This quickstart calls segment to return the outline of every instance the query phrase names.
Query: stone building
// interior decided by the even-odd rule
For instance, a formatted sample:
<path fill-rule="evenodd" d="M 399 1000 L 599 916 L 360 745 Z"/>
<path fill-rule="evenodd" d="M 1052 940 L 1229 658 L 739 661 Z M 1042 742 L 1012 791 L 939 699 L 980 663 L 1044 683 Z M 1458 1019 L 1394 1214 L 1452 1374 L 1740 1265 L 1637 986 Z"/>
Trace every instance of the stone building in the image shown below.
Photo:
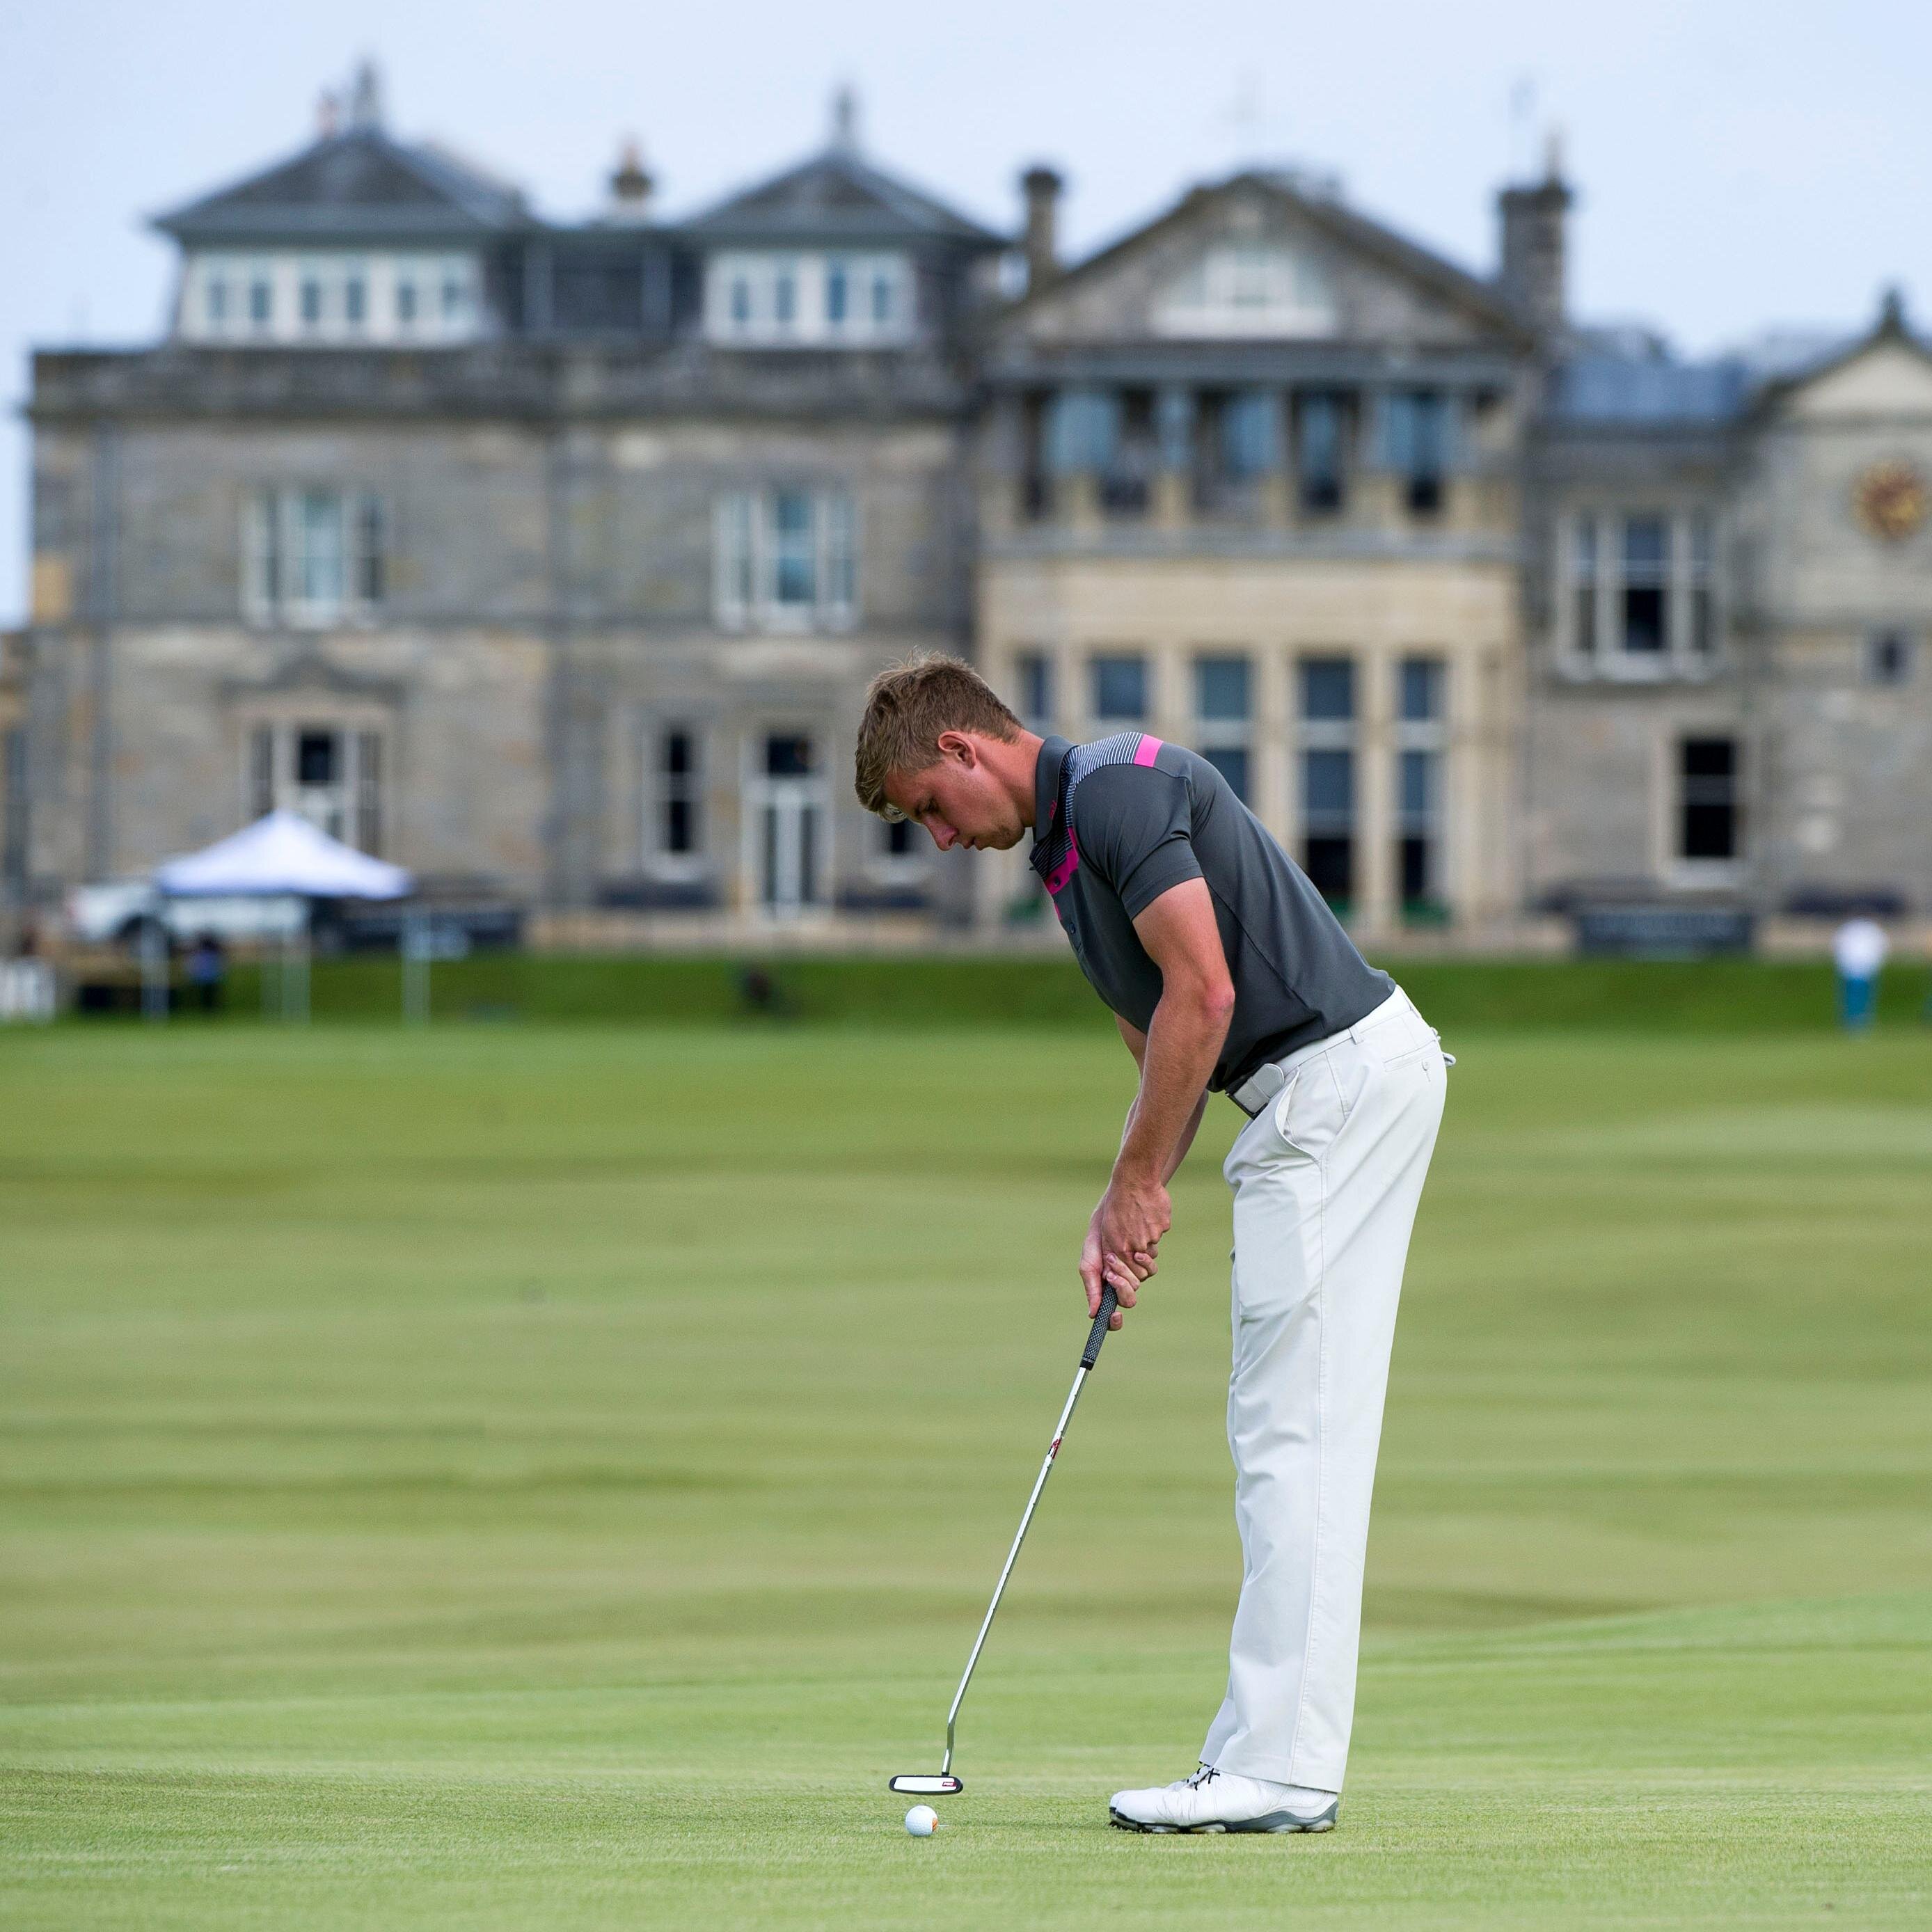
<path fill-rule="evenodd" d="M 1064 272 L 1050 256 L 1052 177 L 1033 176 L 1030 292 L 991 327 L 983 358 L 978 634 L 987 667 L 1035 719 L 1078 737 L 1139 724 L 1204 751 L 1364 934 L 1379 938 L 1404 921 L 1495 926 L 1516 908 L 1512 848 L 1522 677 L 1518 478 L 1536 400 L 1534 329 L 1501 292 L 1343 206 L 1329 184 L 1280 173 L 1249 172 L 1191 194 L 1148 227 Z M 992 903 L 1022 888 L 1012 867 L 986 890 Z"/>
<path fill-rule="evenodd" d="M 1029 721 L 1079 736 L 1138 723 L 1209 754 L 1366 937 L 1444 928 L 1474 943 L 1506 943 L 1538 911 L 1639 904 L 1756 914 L 1932 905 L 1932 688 L 1922 661 L 1932 608 L 1932 362 L 1894 303 L 1866 337 L 1682 363 L 1644 332 L 1580 325 L 1564 294 L 1569 190 L 1557 170 L 1502 194 L 1497 268 L 1476 274 L 1361 213 L 1318 176 L 1256 169 L 1205 186 L 1085 261 L 1060 257 L 1057 176 L 1035 168 L 1011 238 L 962 217 L 868 160 L 843 100 L 824 150 L 692 220 L 659 219 L 641 161 L 626 154 L 597 219 L 564 224 L 446 150 L 392 136 L 366 74 L 346 120 L 287 160 L 160 220 L 181 250 L 171 330 L 152 348 L 35 357 L 33 607 L 2 688 L 6 892 L 16 904 L 142 868 L 281 804 L 416 870 L 436 893 L 506 897 L 644 939 L 767 929 L 1024 932 L 1039 906 L 1015 855 L 940 859 L 853 803 L 847 759 L 860 692 L 875 668 L 921 646 L 970 650 Z"/>
<path fill-rule="evenodd" d="M 134 872 L 281 804 L 416 870 L 433 891 L 506 894 L 540 905 L 751 915 L 934 909 L 946 890 L 911 838 L 861 814 L 844 772 L 859 694 L 875 668 L 916 648 L 970 644 L 967 317 L 1001 240 L 871 165 L 858 154 L 848 103 L 825 152 L 688 223 L 656 223 L 643 167 L 627 155 L 602 220 L 566 227 L 448 153 L 392 138 L 366 81 L 350 122 L 283 164 L 160 219 L 182 251 L 171 336 L 152 350 L 40 354 L 34 365 L 34 600 L 28 641 L 29 883 L 36 888 Z"/>

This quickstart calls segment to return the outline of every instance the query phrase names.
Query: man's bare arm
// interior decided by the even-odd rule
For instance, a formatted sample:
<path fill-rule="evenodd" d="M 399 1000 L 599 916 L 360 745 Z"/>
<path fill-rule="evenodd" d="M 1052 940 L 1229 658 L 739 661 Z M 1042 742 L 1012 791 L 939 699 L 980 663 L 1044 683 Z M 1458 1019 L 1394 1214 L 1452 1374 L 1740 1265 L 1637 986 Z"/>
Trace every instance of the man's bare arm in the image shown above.
<path fill-rule="evenodd" d="M 1190 1150 L 1205 1111 L 1209 1090 L 1204 1086 L 1162 1178 L 1169 1183 Z M 1144 1072 L 1148 1036 L 1124 1018 L 1116 1015 L 1116 1024 L 1136 1064 Z M 1127 1134 L 1132 1131 L 1138 1101 L 1138 1094 L 1130 1108 L 1123 1138 L 1124 1146 Z"/>
<path fill-rule="evenodd" d="M 1234 994 L 1208 888 L 1198 878 L 1174 886 L 1148 905 L 1135 920 L 1136 932 L 1162 974 L 1162 989 L 1140 1054 L 1142 1080 L 1110 1182 L 1092 1220 L 1080 1267 L 1090 1312 L 1097 1312 L 1103 1284 L 1112 1283 L 1122 1308 L 1132 1307 L 1172 1218 L 1166 1184 L 1190 1136 L 1232 1015 Z"/>

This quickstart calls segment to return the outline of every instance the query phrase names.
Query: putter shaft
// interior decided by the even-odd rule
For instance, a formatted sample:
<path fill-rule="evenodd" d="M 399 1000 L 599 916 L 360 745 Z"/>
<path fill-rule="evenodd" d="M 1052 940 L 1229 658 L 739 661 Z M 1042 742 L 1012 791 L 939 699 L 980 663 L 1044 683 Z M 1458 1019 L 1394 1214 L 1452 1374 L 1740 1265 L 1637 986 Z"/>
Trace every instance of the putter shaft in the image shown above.
<path fill-rule="evenodd" d="M 954 1752 L 956 1718 L 1038 1503 L 1048 1478 L 1087 1377 L 1095 1365 L 1118 1300 L 1114 1289 L 1109 1286 L 1102 1289 L 1101 1304 L 1069 1394 L 1034 1484 L 947 1714 L 945 1753 L 940 1775 L 950 1775 Z"/>

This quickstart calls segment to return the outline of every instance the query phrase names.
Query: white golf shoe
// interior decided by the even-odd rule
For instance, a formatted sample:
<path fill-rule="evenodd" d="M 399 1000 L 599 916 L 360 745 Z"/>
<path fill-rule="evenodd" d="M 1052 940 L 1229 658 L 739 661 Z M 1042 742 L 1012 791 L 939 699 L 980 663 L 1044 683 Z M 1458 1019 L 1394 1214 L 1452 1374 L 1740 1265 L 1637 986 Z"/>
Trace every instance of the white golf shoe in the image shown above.
<path fill-rule="evenodd" d="M 1110 1802 L 1110 1822 L 1118 1828 L 1150 1833 L 1322 1832 L 1333 1828 L 1339 1813 L 1340 1795 L 1223 1772 L 1204 1763 L 1193 1775 L 1165 1786 L 1117 1792 Z"/>

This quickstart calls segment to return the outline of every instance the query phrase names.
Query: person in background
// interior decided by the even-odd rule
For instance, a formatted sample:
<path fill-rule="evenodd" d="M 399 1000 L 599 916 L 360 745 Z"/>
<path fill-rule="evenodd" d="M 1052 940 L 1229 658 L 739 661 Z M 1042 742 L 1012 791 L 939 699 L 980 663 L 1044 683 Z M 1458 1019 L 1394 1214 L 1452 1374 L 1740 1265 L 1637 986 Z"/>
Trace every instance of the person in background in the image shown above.
<path fill-rule="evenodd" d="M 1858 916 L 1846 920 L 1835 932 L 1833 944 L 1833 956 L 1838 980 L 1840 1015 L 1842 1024 L 1847 1030 L 1860 1031 L 1870 1028 L 1874 1020 L 1877 979 L 1889 950 L 1884 928 L 1868 916 Z"/>
<path fill-rule="evenodd" d="M 222 1004 L 226 965 L 224 951 L 218 938 L 206 932 L 196 939 L 187 958 L 187 974 L 202 1011 L 212 1013 L 219 1010 Z"/>

